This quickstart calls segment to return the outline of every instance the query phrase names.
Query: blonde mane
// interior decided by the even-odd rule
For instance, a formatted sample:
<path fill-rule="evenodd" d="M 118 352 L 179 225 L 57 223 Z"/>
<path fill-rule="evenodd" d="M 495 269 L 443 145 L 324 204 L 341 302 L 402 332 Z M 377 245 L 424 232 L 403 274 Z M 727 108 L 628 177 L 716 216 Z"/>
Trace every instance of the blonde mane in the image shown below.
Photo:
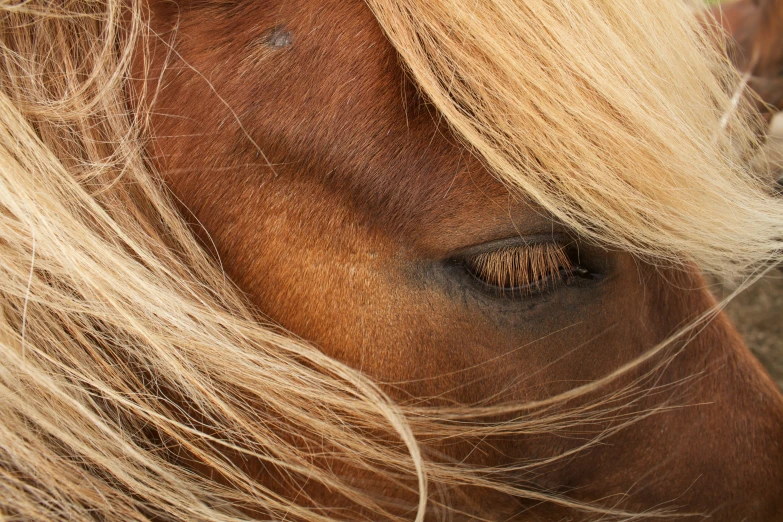
<path fill-rule="evenodd" d="M 648 259 L 680 263 L 693 261 L 704 270 L 734 278 L 779 257 L 781 249 L 781 201 L 765 194 L 763 183 L 749 174 L 743 159 L 755 145 L 753 136 L 738 119 L 748 112 L 735 110 L 732 96 L 739 81 L 714 40 L 708 39 L 686 2 L 530 2 L 499 1 L 466 3 L 453 0 L 432 2 L 368 0 L 369 4 L 421 90 L 463 139 L 510 188 L 537 203 L 579 234 Z M 721 131 L 729 124 L 731 133 Z"/>
<path fill-rule="evenodd" d="M 468 485 L 623 517 L 621 511 L 581 505 L 563 497 L 507 482 L 496 471 L 426 459 L 419 440 L 557 431 L 570 423 L 610 416 L 637 391 L 629 388 L 577 412 L 550 407 L 597 388 L 660 351 L 663 345 L 602 380 L 541 403 L 447 410 L 405 407 L 396 404 L 369 378 L 260 322 L 191 233 L 146 158 L 147 118 L 155 93 L 140 93 L 141 100 L 128 100 L 131 64 L 153 39 L 138 1 L 2 3 L 0 97 L 0 450 L 0 520 L 244 520 L 254 513 L 273 519 L 332 520 L 330 513 L 309 507 L 305 493 L 284 497 L 235 465 L 237 457 L 259 459 L 295 492 L 305 483 L 320 484 L 379 518 L 402 519 L 377 497 L 382 488 L 408 489 L 418 501 L 413 507 L 421 521 L 436 489 Z M 722 128 L 738 79 L 684 3 L 614 0 L 610 2 L 412 1 L 367 0 L 418 87 L 464 141 L 510 189 L 537 203 L 580 235 L 659 263 L 694 263 L 706 271 L 735 279 L 762 269 L 780 257 L 783 208 L 746 169 L 743 162 L 755 145 L 741 111 L 734 111 Z M 348 469 L 374 476 L 365 486 L 352 483 Z M 515 412 L 513 421 L 491 423 L 486 415 Z M 516 471 L 533 470 L 546 462 L 522 463 Z M 584 445 L 598 444 L 608 432 Z"/>

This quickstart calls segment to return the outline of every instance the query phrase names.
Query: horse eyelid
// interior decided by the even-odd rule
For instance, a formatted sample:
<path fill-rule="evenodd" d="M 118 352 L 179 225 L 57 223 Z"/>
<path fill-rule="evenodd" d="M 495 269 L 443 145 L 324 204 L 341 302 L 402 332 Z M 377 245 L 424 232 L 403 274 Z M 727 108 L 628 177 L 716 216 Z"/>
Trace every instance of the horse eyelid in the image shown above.
<path fill-rule="evenodd" d="M 568 245 L 557 243 L 540 243 L 505 247 L 465 257 L 462 262 L 466 270 L 489 290 L 499 297 L 525 298 L 553 290 L 561 283 L 575 276 L 589 276 L 589 271 L 579 265 L 569 250 Z"/>

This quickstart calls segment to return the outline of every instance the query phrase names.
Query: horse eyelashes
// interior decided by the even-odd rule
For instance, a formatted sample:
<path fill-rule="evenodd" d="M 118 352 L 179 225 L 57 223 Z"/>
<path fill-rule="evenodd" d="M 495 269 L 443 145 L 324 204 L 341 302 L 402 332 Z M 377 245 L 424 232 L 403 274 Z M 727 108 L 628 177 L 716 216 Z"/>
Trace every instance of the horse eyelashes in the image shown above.
<path fill-rule="evenodd" d="M 537 244 L 508 247 L 475 255 L 465 260 L 466 267 L 473 276 L 496 291 L 500 296 L 517 297 L 531 296 L 554 287 L 559 282 L 570 276 L 580 268 L 571 260 L 565 245 L 552 243 Z"/>

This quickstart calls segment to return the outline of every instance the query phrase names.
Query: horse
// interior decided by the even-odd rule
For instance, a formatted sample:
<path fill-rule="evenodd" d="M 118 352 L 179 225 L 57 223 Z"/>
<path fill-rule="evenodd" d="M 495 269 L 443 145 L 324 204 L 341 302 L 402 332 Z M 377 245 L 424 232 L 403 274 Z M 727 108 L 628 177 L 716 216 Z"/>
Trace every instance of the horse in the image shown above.
<path fill-rule="evenodd" d="M 758 97 L 756 101 L 759 111 L 768 122 L 777 112 L 783 110 L 783 41 L 779 38 L 783 28 L 783 3 L 776 0 L 740 0 L 714 6 L 711 10 L 711 15 L 720 22 L 720 27 L 731 36 L 729 43 L 729 55 L 736 67 L 747 77 L 746 82 Z"/>
<path fill-rule="evenodd" d="M 779 520 L 783 511 L 783 398 L 713 299 L 703 273 L 739 280 L 741 290 L 781 258 L 782 205 L 743 167 L 742 156 L 755 146 L 751 108 L 731 102 L 739 82 L 686 2 L 489 1 L 337 0 L 111 0 L 3 3 L 0 132 L 0 387 L 0 513 L 9 520 L 306 520 Z"/>

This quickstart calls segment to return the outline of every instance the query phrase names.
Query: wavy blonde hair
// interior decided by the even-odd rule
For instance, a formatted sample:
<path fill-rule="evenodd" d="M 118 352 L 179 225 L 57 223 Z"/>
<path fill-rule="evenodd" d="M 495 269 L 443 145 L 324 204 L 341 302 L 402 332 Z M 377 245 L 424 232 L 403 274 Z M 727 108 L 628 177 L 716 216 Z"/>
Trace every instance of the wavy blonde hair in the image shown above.
<path fill-rule="evenodd" d="M 628 388 L 573 412 L 561 406 L 569 399 L 598 388 L 662 350 L 660 346 L 603 379 L 541 403 L 481 408 L 426 409 L 398 406 L 368 377 L 261 323 L 190 232 L 146 158 L 147 116 L 155 93 L 138 92 L 139 100 L 129 101 L 130 61 L 145 58 L 150 35 L 141 3 L 33 0 L 2 3 L 0 95 L 0 516 L 10 520 L 243 520 L 256 516 L 321 521 L 350 518 L 352 511 L 328 512 L 309 503 L 303 484 L 319 484 L 372 518 L 405 519 L 377 493 L 390 487 L 409 492 L 417 520 L 423 519 L 433 489 L 468 485 L 623 517 L 622 511 L 590 506 L 503 480 L 496 470 L 425 459 L 419 440 L 552 432 L 574 423 L 612 416 L 638 392 Z M 755 145 L 741 111 L 731 109 L 736 77 L 684 2 L 621 0 L 600 2 L 487 0 L 476 2 L 367 0 L 421 91 L 463 140 L 510 189 L 535 202 L 581 235 L 658 263 L 694 263 L 709 272 L 736 278 L 761 269 L 780 256 L 783 207 L 743 165 Z M 237 464 L 247 458 L 261 463 L 284 486 L 274 489 Z M 511 421 L 491 423 L 486 415 L 514 414 Z M 352 483 L 348 469 L 368 477 L 363 485 Z M 521 464 L 513 471 L 535 469 L 537 462 Z"/>

